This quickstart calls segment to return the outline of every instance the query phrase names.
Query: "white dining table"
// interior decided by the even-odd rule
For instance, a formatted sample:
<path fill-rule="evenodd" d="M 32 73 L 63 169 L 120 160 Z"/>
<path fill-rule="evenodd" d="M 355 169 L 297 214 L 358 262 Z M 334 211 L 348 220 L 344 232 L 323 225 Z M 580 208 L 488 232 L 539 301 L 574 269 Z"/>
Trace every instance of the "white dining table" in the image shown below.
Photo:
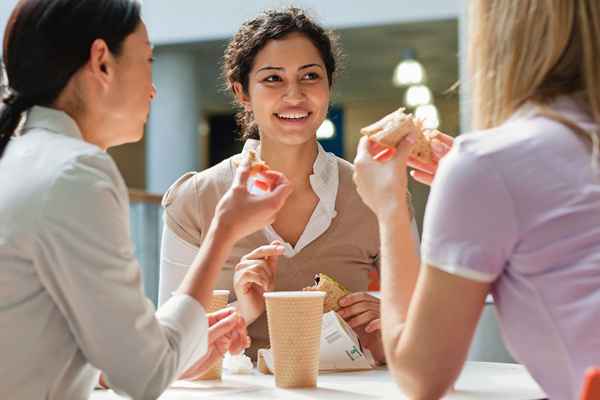
<path fill-rule="evenodd" d="M 324 399 L 333 400 L 405 399 L 386 368 L 380 368 L 369 371 L 328 373 L 321 373 L 318 378 L 317 387 L 309 389 L 281 389 L 276 387 L 273 375 L 264 375 L 254 369 L 251 374 L 237 375 L 225 373 L 222 381 L 187 382 L 177 381 L 159 398 L 163 400 L 225 399 L 273 399 L 296 400 Z M 544 399 L 545 395 L 523 366 L 517 364 L 478 362 L 467 362 L 454 388 L 443 398 L 450 400 L 484 399 L 491 400 L 531 400 Z M 110 390 L 106 391 L 97 390 L 91 395 L 91 400 L 116 400 L 122 398 Z"/>

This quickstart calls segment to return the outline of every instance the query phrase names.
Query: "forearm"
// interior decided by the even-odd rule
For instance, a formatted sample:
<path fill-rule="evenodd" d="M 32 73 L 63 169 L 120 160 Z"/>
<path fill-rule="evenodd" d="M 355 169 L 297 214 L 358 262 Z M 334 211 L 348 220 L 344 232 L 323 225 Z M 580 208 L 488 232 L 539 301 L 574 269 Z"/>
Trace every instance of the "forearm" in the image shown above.
<path fill-rule="evenodd" d="M 411 228 L 411 216 L 408 208 L 400 206 L 379 218 L 379 223 L 381 246 L 381 253 L 382 311 L 382 338 L 388 364 L 393 367 L 398 356 L 402 327 L 407 318 L 409 307 L 415 287 L 419 272 L 420 259 Z"/>
<path fill-rule="evenodd" d="M 235 301 L 229 304 L 230 307 L 234 307 L 238 312 L 244 319 L 247 325 L 248 326 L 255 322 L 260 316 L 265 311 L 258 313 L 251 308 L 253 307 L 245 306 L 241 301 Z"/>
<path fill-rule="evenodd" d="M 219 223 L 219 219 L 216 216 L 212 221 L 207 231 L 207 234 L 194 260 L 183 281 L 178 289 L 178 293 L 182 293 L 187 294 L 193 297 L 207 310 L 210 305 L 212 295 L 212 291 L 216 283 L 222 267 L 231 251 L 236 240 L 234 235 L 226 226 Z"/>

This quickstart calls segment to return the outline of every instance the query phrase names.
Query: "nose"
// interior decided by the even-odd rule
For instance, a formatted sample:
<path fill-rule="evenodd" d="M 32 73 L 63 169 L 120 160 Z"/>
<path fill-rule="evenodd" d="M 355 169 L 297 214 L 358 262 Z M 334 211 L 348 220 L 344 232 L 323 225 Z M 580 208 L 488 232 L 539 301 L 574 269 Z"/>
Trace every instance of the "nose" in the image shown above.
<path fill-rule="evenodd" d="M 297 104 L 303 102 L 305 98 L 304 92 L 302 87 L 300 83 L 296 82 L 293 82 L 288 85 L 284 98 L 287 102 L 293 104 Z"/>
<path fill-rule="evenodd" d="M 157 90 L 155 85 L 153 84 L 152 83 L 152 87 L 150 95 L 151 100 L 154 100 L 156 98 L 157 94 Z"/>

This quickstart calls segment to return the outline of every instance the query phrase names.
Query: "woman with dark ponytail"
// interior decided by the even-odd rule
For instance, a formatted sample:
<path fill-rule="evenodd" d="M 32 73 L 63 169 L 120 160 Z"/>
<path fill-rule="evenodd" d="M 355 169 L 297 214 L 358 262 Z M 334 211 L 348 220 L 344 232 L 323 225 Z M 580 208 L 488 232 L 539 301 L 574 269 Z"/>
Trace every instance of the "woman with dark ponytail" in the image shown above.
<path fill-rule="evenodd" d="M 259 199 L 251 198 L 245 187 L 250 172 L 247 161 L 237 171 L 235 181 L 217 206 L 215 219 L 182 284 L 176 290 L 176 295 L 156 311 L 142 293 L 140 272 L 128 231 L 128 193 L 117 167 L 105 150 L 114 145 L 140 140 L 155 90 L 152 83 L 152 50 L 144 23 L 140 17 L 140 4 L 133 0 L 22 0 L 17 3 L 5 30 L 3 51 L 7 80 L 0 106 L 0 344 L 0 399 L 87 399 L 101 372 L 101 383 L 136 399 L 156 399 L 176 377 L 193 378 L 207 370 L 225 351 L 238 352 L 249 344 L 243 319 L 231 309 L 208 315 L 204 311 L 209 304 L 215 281 L 235 241 L 269 224 L 292 190 L 281 175 L 272 194 Z"/>

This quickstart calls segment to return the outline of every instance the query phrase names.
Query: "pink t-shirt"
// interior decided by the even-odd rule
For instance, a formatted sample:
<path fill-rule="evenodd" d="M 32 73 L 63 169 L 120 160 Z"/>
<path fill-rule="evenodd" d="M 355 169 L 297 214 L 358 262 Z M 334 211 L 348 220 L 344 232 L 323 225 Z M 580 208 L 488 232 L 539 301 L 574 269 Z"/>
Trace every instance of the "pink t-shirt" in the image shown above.
<path fill-rule="evenodd" d="M 491 282 L 503 336 L 514 357 L 525 365 L 551 399 L 578 399 L 585 369 L 600 364 L 600 172 L 592 159 L 591 141 L 583 139 L 562 124 L 536 113 L 534 105 L 526 105 L 504 124 L 492 130 L 465 135 L 456 140 L 452 150 L 442 161 L 433 185 L 426 212 L 422 245 L 422 255 L 424 262 L 447 272 L 478 281 Z M 582 105 L 571 98 L 561 97 L 550 106 L 588 132 L 598 132 L 598 127 Z"/>

